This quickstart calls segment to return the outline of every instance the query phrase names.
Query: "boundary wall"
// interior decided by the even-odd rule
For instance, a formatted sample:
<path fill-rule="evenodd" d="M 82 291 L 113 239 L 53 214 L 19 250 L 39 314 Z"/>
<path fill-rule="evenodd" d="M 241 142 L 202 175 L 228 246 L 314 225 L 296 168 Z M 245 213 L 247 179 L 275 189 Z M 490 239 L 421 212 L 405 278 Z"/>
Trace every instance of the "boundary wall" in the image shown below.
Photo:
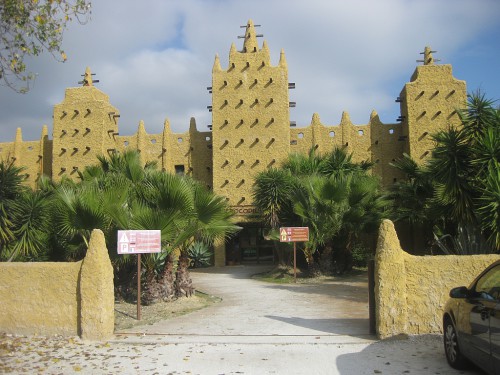
<path fill-rule="evenodd" d="M 40 262 L 25 263 L 19 262 L 0 262 L 0 331 L 16 334 L 33 335 L 31 334 L 73 336 L 78 335 L 85 340 L 106 340 L 113 336 L 114 328 L 114 304 L 113 271 L 102 231 L 95 229 L 92 233 L 86 257 L 81 261 L 72 263 Z"/>
<path fill-rule="evenodd" d="M 376 333 L 381 339 L 403 334 L 419 334 L 442 333 L 442 319 L 443 309 L 448 297 L 450 289 L 459 286 L 468 286 L 482 270 L 495 261 L 500 259 L 499 254 L 465 256 L 461 255 L 425 256 L 413 256 L 402 250 L 393 223 L 389 220 L 384 220 L 380 227 L 375 260 L 375 299 Z"/>

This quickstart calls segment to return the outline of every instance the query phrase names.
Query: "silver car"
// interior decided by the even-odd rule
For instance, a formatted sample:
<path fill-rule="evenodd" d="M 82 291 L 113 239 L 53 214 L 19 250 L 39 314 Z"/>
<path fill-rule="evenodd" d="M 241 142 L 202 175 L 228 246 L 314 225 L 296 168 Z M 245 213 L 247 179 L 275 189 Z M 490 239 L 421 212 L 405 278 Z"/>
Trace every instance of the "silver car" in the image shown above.
<path fill-rule="evenodd" d="M 455 288 L 450 291 L 450 298 L 446 304 L 443 319 L 444 346 L 447 360 L 452 368 L 462 369 L 472 362 L 489 374 L 500 375 L 500 260 L 485 269 L 472 283 L 468 288 L 464 286 Z"/>

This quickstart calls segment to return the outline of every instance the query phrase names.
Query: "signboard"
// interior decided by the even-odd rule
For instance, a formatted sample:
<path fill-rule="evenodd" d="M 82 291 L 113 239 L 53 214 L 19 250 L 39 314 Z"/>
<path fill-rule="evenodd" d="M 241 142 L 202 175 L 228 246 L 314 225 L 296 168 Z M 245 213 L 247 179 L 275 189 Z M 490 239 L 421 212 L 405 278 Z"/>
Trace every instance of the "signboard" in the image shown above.
<path fill-rule="evenodd" d="M 305 242 L 309 240 L 309 227 L 280 227 L 280 242 Z"/>
<path fill-rule="evenodd" d="M 259 214 L 259 210 L 254 206 L 250 205 L 246 205 L 244 206 L 230 206 L 230 209 L 237 215 L 245 216 Z"/>
<path fill-rule="evenodd" d="M 118 230 L 118 254 L 130 254 L 153 253 L 161 252 L 161 230 Z"/>

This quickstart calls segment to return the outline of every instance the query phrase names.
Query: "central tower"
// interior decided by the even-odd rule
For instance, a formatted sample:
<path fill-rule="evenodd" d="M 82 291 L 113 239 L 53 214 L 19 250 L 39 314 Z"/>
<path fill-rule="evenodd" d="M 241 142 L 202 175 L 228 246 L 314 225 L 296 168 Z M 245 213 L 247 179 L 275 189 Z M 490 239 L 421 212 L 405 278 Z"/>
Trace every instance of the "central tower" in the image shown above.
<path fill-rule="evenodd" d="M 247 221 L 246 217 L 254 211 L 252 204 L 252 185 L 254 175 L 262 170 L 278 165 L 290 152 L 290 129 L 288 83 L 288 71 L 284 51 L 281 51 L 278 66 L 271 66 L 269 49 L 265 40 L 259 49 L 254 23 L 250 19 L 245 27 L 243 50 L 237 51 L 233 42 L 230 49 L 228 69 L 222 69 L 218 55 L 215 58 L 212 75 L 212 126 L 213 148 L 213 189 L 215 193 L 225 196 L 241 221 Z"/>

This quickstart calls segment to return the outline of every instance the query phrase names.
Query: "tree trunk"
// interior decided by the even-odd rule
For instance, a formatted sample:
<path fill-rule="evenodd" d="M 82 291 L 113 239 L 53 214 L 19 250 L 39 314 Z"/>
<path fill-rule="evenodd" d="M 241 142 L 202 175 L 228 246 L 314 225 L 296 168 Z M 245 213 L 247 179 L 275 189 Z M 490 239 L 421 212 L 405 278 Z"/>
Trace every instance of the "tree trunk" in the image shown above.
<path fill-rule="evenodd" d="M 165 301 L 171 301 L 175 297 L 174 284 L 174 260 L 171 252 L 167 257 L 161 274 L 159 279 L 160 291 L 161 298 Z"/>
<path fill-rule="evenodd" d="M 189 259 L 182 253 L 179 258 L 177 272 L 176 271 L 175 289 L 175 293 L 176 297 L 186 296 L 187 297 L 192 295 L 194 291 L 194 287 L 193 287 L 191 278 L 190 277 L 188 269 L 189 265 Z"/>
<path fill-rule="evenodd" d="M 309 277 L 315 277 L 320 276 L 321 272 L 319 268 L 314 259 L 313 253 L 308 249 L 304 249 L 304 253 L 306 258 L 306 260 L 308 267 L 308 271 Z"/>
<path fill-rule="evenodd" d="M 333 261 L 332 257 L 333 249 L 331 242 L 328 242 L 320 255 L 319 264 L 321 272 L 327 274 L 331 273 L 333 270 Z"/>
<path fill-rule="evenodd" d="M 160 286 L 155 276 L 153 270 L 146 272 L 145 282 L 143 289 L 143 295 L 137 298 L 141 298 L 143 305 L 150 305 L 156 303 L 160 300 Z"/>

